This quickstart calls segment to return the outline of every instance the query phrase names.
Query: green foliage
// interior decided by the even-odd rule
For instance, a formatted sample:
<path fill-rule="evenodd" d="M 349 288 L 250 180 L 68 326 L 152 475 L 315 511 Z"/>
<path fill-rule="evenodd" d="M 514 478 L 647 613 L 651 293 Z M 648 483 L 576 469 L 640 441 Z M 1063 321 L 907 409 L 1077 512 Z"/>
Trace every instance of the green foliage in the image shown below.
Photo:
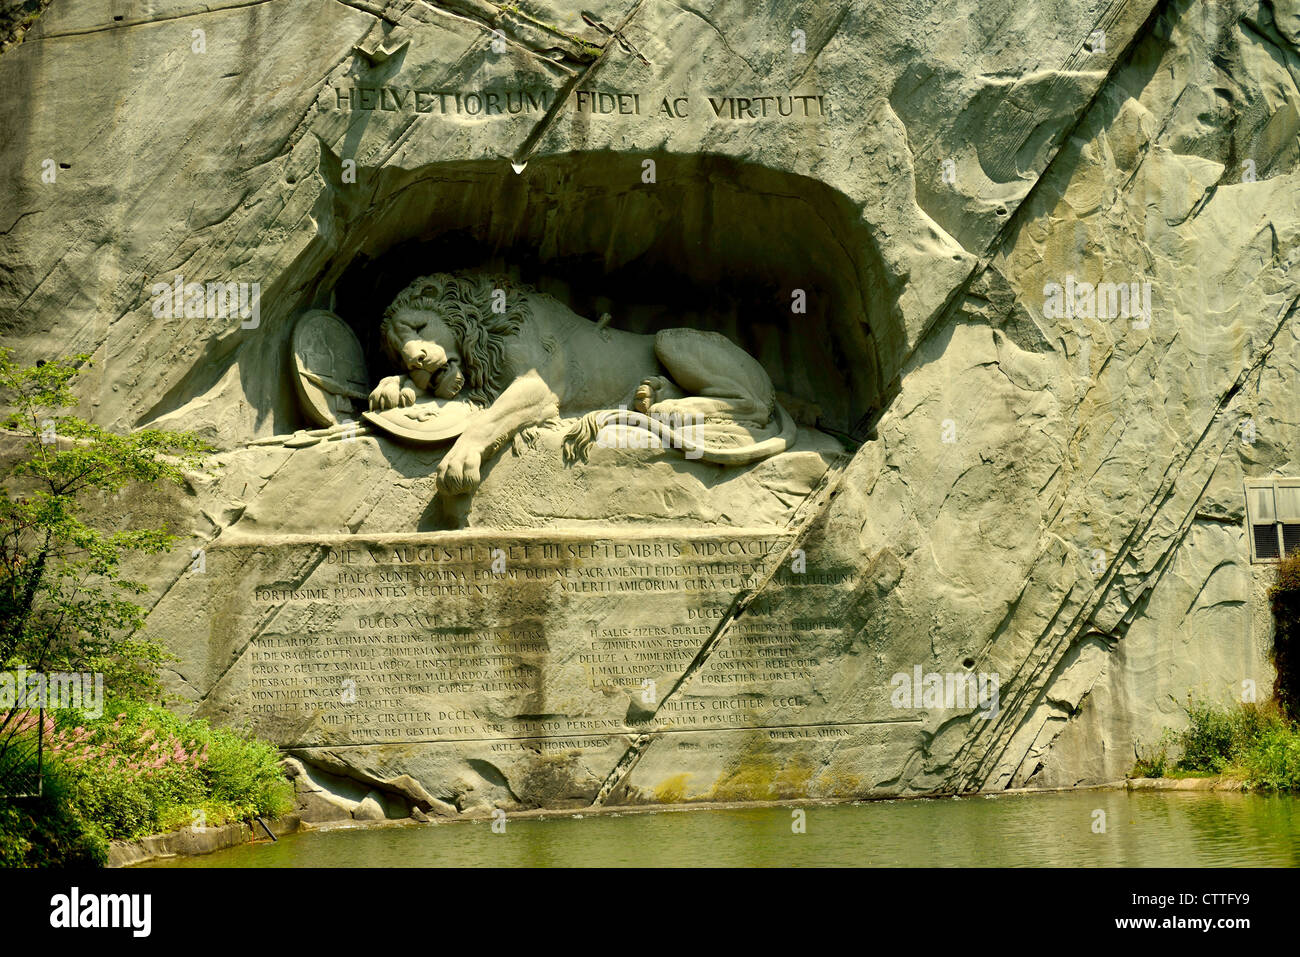
<path fill-rule="evenodd" d="M 21 43 L 27 33 L 49 6 L 52 0 L 9 0 L 9 3 L 0 4 L 0 53 L 4 53 L 8 49 Z"/>
<path fill-rule="evenodd" d="M 1190 701 L 1187 708 L 1189 727 L 1175 737 L 1184 753 L 1178 764 L 1181 769 L 1217 773 L 1222 773 L 1240 766 L 1244 757 L 1255 750 L 1266 735 L 1295 733 L 1289 721 L 1274 707 L 1262 707 L 1252 703 L 1245 703 L 1236 708 L 1224 708 L 1201 702 Z"/>
<path fill-rule="evenodd" d="M 1130 776 L 1146 778 L 1160 778 L 1165 776 L 1168 770 L 1167 746 L 1163 737 L 1161 742 L 1150 750 L 1146 756 L 1139 753 Z"/>
<path fill-rule="evenodd" d="M 192 826 L 215 827 L 259 815 L 276 816 L 291 810 L 294 789 L 280 771 L 278 752 L 270 743 L 213 727 L 203 719 L 185 720 L 159 707 L 145 703 L 113 701 L 100 719 L 86 720 L 75 711 L 58 712 L 47 746 L 43 797 L 0 801 L 0 867 L 97 865 L 106 862 L 108 839 L 131 839 Z M 17 763 L 35 764 L 34 752 L 10 750 L 4 771 L 22 772 Z"/>
<path fill-rule="evenodd" d="M 1234 753 L 1237 736 L 1235 714 L 1209 704 L 1190 702 L 1187 709 L 1190 726 L 1177 736 L 1184 754 L 1178 763 L 1179 768 L 1220 773 Z"/>
<path fill-rule="evenodd" d="M 1182 750 L 1182 756 L 1173 769 L 1160 765 L 1161 774 L 1150 773 L 1155 763 L 1140 759 L 1134 769 L 1134 776 L 1186 776 L 1190 773 L 1222 774 L 1242 778 L 1249 787 L 1263 789 L 1300 789 L 1300 726 L 1288 719 L 1276 705 L 1244 704 L 1229 708 L 1190 700 L 1187 709 L 1189 724 L 1185 730 L 1171 735 L 1169 740 Z M 1163 763 L 1164 747 L 1158 755 Z"/>
<path fill-rule="evenodd" d="M 137 636 L 145 612 L 131 600 L 146 588 L 122 574 L 123 560 L 133 554 L 159 554 L 176 540 L 167 530 L 110 528 L 114 519 L 92 521 L 88 499 L 106 500 L 132 484 L 183 483 L 185 470 L 200 467 L 207 449 L 195 436 L 149 429 L 119 435 L 65 413 L 76 401 L 71 385 L 90 357 L 81 355 L 21 368 L 0 348 L 0 424 L 10 452 L 16 444 L 22 454 L 0 474 L 0 671 L 101 672 L 114 700 L 101 718 L 89 720 L 76 711 L 58 712 L 46 746 L 45 797 L 0 804 L 0 864 L 103 863 L 107 839 L 129 838 L 188 825 L 215 826 L 257 814 L 278 815 L 291 807 L 292 787 L 279 771 L 275 747 L 141 702 L 158 695 L 157 668 L 165 656 L 161 647 Z M 23 774 L 34 760 L 34 713 L 16 705 L 0 712 L 0 773 Z"/>
<path fill-rule="evenodd" d="M 38 798 L 0 799 L 0 868 L 37 867 L 101 866 L 107 862 L 108 844 L 102 834 L 82 817 L 71 799 L 70 785 L 62 775 L 46 771 L 42 796 Z"/>
<path fill-rule="evenodd" d="M 1266 789 L 1300 789 L 1300 732 L 1293 728 L 1268 728 L 1241 757 L 1241 766 L 1245 773 L 1245 778 L 1251 786 Z"/>
<path fill-rule="evenodd" d="M 200 467 L 206 448 L 195 436 L 150 429 L 119 435 L 65 413 L 77 402 L 71 385 L 90 357 L 79 355 L 23 368 L 14 363 L 9 349 L 0 349 L 0 428 L 7 434 L 5 451 L 20 450 L 17 460 L 0 471 L 0 670 L 103 673 L 105 683 L 120 696 L 157 695 L 157 666 L 165 657 L 161 647 L 136 635 L 145 614 L 131 599 L 145 591 L 144 585 L 122 574 L 122 560 L 133 553 L 156 554 L 168 549 L 176 538 L 164 529 L 108 529 L 90 519 L 89 499 L 105 500 L 134 483 L 184 482 L 184 469 Z M 8 746 L 19 709 L 0 710 L 0 757 Z"/>
<path fill-rule="evenodd" d="M 255 814 L 275 816 L 291 809 L 293 789 L 280 770 L 278 752 L 272 744 L 212 726 L 203 719 L 185 720 L 159 707 L 143 703 L 111 702 L 102 718 L 82 722 L 74 712 L 60 712 L 50 752 L 50 762 L 72 786 L 72 800 L 78 812 L 109 838 L 128 839 L 190 825 L 217 826 L 235 820 L 247 820 Z"/>
<path fill-rule="evenodd" d="M 1276 672 L 1274 696 L 1285 714 L 1293 720 L 1300 720 L 1300 552 L 1294 552 L 1277 563 L 1275 584 L 1270 588 L 1269 597 L 1275 628 L 1274 640 L 1270 656 Z"/>

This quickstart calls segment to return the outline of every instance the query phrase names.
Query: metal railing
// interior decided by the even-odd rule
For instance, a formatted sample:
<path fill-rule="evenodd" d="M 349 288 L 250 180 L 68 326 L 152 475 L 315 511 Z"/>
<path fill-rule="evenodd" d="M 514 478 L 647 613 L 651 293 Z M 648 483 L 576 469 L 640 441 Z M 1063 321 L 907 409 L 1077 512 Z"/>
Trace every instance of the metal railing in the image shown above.
<path fill-rule="evenodd" d="M 11 798 L 40 797 L 43 793 L 43 776 L 45 752 L 45 741 L 48 731 L 44 708 L 34 710 L 20 709 L 0 712 L 0 797 Z"/>

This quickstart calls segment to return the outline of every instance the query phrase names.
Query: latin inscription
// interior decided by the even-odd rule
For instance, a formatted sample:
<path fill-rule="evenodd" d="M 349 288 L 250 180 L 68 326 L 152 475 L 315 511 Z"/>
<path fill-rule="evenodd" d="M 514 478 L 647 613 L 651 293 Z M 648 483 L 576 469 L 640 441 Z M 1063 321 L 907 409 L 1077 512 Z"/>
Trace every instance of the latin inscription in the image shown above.
<path fill-rule="evenodd" d="M 305 578 L 252 584 L 253 607 L 268 620 L 242 655 L 247 703 L 255 723 L 287 745 L 358 744 L 406 741 L 487 741 L 493 749 L 526 747 L 605 747 L 611 736 L 658 730 L 737 729 L 791 721 L 809 702 L 814 672 L 821 666 L 817 637 L 838 630 L 833 620 L 789 614 L 779 596 L 800 594 L 799 607 L 814 607 L 850 578 L 848 569 L 779 573 L 768 596 L 753 606 L 694 672 L 687 691 L 664 701 L 724 619 L 736 593 L 754 584 L 769 554 L 778 554 L 787 541 L 778 534 L 655 541 L 461 541 L 449 544 L 365 543 L 316 548 L 319 557 Z"/>
<path fill-rule="evenodd" d="M 582 89 L 571 92 L 565 108 L 570 113 L 582 117 L 651 116 L 669 120 L 685 120 L 697 115 L 712 121 L 798 120 L 824 118 L 830 114 L 829 98 L 826 94 L 792 92 L 752 93 L 748 95 L 662 95 L 640 92 Z M 324 105 L 338 112 L 372 111 L 481 119 L 525 115 L 541 115 L 552 108 L 554 93 L 549 88 L 463 91 L 432 90 L 383 85 L 375 87 L 354 86 L 334 88 Z"/>

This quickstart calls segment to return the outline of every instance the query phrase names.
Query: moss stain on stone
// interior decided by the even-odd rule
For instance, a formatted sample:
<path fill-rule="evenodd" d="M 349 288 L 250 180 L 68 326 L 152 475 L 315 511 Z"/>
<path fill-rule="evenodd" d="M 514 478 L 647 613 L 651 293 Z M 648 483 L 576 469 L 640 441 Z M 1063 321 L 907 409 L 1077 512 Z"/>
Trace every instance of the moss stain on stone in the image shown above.
<path fill-rule="evenodd" d="M 797 752 L 780 761 L 772 752 L 771 743 L 761 731 L 749 736 L 740 755 L 714 783 L 708 794 L 701 796 L 704 801 L 762 801 L 807 798 L 815 764 L 807 754 Z"/>
<path fill-rule="evenodd" d="M 658 803 L 673 804 L 682 802 L 686 796 L 688 779 L 694 776 L 690 773 L 681 773 L 672 776 L 660 782 L 654 789 L 654 800 Z"/>

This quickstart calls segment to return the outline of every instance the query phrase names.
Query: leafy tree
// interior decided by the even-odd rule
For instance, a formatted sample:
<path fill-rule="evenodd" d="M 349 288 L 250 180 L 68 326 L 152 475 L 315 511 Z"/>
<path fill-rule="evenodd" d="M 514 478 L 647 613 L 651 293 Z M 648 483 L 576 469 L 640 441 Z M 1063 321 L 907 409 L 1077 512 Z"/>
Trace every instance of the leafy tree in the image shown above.
<path fill-rule="evenodd" d="M 91 358 L 82 354 L 20 368 L 8 349 L 0 349 L 0 450 L 9 463 L 0 465 L 0 674 L 24 667 L 33 672 L 100 672 L 116 697 L 158 695 L 157 667 L 166 655 L 158 644 L 138 635 L 145 611 L 131 599 L 145 591 L 144 585 L 125 576 L 121 566 L 128 555 L 163 553 L 177 538 L 166 529 L 113 529 L 112 515 L 93 519 L 91 505 L 109 501 L 131 483 L 183 482 L 183 470 L 198 468 L 209 450 L 193 435 L 145 428 L 122 436 L 66 413 L 77 402 L 71 383 Z M 0 711 L 0 768 L 10 746 L 32 722 L 27 710 L 16 703 Z"/>

